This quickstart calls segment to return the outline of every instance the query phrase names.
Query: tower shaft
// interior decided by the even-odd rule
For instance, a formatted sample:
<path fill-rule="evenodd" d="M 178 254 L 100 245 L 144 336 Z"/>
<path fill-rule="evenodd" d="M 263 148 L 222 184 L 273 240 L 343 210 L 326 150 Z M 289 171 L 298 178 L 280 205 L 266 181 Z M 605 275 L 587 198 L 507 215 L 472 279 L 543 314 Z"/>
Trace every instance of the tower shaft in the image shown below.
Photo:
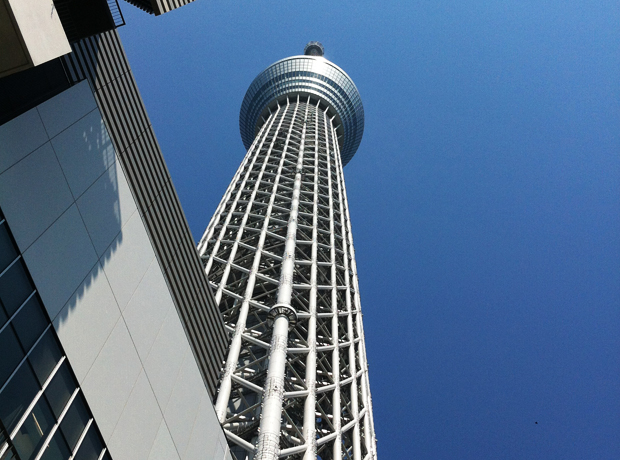
<path fill-rule="evenodd" d="M 292 92 L 271 105 L 262 125 L 201 240 L 198 248 L 231 339 L 216 403 L 216 412 L 230 442 L 231 451 L 237 460 L 292 458 L 351 459 L 360 460 L 376 457 L 376 451 L 357 274 L 338 136 L 338 122 L 331 106 L 321 98 L 301 92 Z"/>

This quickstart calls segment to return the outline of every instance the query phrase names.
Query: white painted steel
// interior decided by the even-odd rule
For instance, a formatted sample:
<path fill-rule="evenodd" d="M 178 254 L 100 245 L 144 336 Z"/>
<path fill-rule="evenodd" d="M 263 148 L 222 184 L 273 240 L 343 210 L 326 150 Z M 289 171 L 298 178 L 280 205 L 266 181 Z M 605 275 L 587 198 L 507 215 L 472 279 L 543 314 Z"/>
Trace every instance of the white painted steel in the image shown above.
<path fill-rule="evenodd" d="M 307 332 L 308 348 L 306 362 L 306 373 L 305 377 L 308 393 L 304 406 L 303 436 L 306 441 L 304 460 L 312 460 L 316 458 L 316 429 L 315 425 L 316 401 L 316 373 L 317 369 L 316 356 L 317 347 L 316 340 L 317 318 L 317 243 L 318 221 L 318 177 L 319 169 L 318 142 L 314 143 L 314 161 L 313 170 L 314 174 L 313 187 L 312 216 L 312 235 L 309 306 L 309 314 Z M 314 118 L 314 132 L 318 132 L 318 109 Z"/>
<path fill-rule="evenodd" d="M 262 416 L 258 438 L 256 459 L 261 460 L 271 460 L 278 457 L 280 452 L 279 443 L 284 389 L 285 369 L 287 358 L 288 331 L 290 318 L 284 312 L 294 312 L 291 302 L 293 287 L 293 277 L 295 265 L 295 252 L 297 228 L 297 219 L 303 162 L 305 126 L 305 122 L 302 129 L 301 142 L 298 153 L 290 212 L 286 235 L 286 239 L 281 266 L 281 273 L 276 306 L 272 308 L 274 321 L 267 374 L 267 378 L 264 385 Z M 294 121 L 298 113 L 299 103 L 299 96 L 297 102 L 293 116 Z M 284 151 L 288 149 L 291 132 L 289 131 Z M 275 311 L 278 307 L 282 307 L 282 311 Z M 290 123 L 292 131 L 294 123 Z M 308 115 L 305 111 L 304 120 Z"/>
<path fill-rule="evenodd" d="M 231 333 L 231 343 L 216 402 L 216 412 L 231 445 L 231 453 L 236 460 L 273 460 L 277 458 L 330 459 L 375 459 L 376 451 L 357 277 L 348 207 L 333 108 L 315 96 L 293 93 L 273 106 L 229 187 L 199 245 L 199 249 L 210 284 L 214 289 L 227 328 Z"/>
<path fill-rule="evenodd" d="M 221 380 L 216 403 L 215 408 L 220 423 L 224 422 L 227 407 L 231 389 L 231 377 L 235 369 L 241 348 L 241 343 L 242 335 L 244 331 L 249 307 L 249 298 L 253 290 L 257 270 L 260 259 L 260 254 L 264 241 L 269 220 L 269 214 L 273 201 L 272 199 L 264 223 L 259 242 L 250 273 L 243 303 L 232 339 L 224 372 Z M 267 164 L 265 161 L 262 168 L 256 184 L 257 189 Z M 226 226 L 223 226 L 217 244 L 218 249 L 226 227 Z M 253 157 L 252 166 L 256 159 L 255 155 L 251 156 L 252 150 L 251 148 L 246 158 Z M 207 273 L 214 258 L 210 257 L 207 263 Z M 251 170 L 250 166 L 243 183 L 245 183 Z M 269 147 L 267 155 L 271 154 L 273 143 Z M 256 195 L 256 188 L 252 195 L 252 201 Z M 246 215 L 248 215 L 251 208 L 249 204 Z M 212 255 L 216 253 L 217 249 L 213 249 Z M 213 227 L 206 233 L 213 232 Z M 219 221 L 220 214 L 218 212 L 217 217 Z M 240 233 L 243 228 L 238 229 Z M 274 117 L 269 126 L 273 123 Z M 229 189 L 233 188 L 232 183 Z M 278 187 L 276 183 L 273 187 Z M 222 288 L 225 283 L 221 283 Z M 220 288 L 217 292 L 222 292 Z"/>

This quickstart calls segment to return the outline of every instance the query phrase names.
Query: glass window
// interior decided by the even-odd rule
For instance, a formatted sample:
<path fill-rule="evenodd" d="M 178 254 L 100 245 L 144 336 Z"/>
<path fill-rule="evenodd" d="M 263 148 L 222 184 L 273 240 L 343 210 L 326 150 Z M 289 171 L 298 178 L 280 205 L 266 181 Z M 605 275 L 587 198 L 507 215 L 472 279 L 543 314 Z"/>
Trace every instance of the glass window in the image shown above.
<path fill-rule="evenodd" d="M 69 400 L 74 391 L 77 387 L 71 371 L 70 371 L 66 362 L 64 362 L 59 369 L 45 390 L 45 395 L 56 417 L 58 418 Z"/>
<path fill-rule="evenodd" d="M 10 237 L 6 222 L 0 225 L 0 273 L 16 258 L 18 254 L 12 241 Z"/>
<path fill-rule="evenodd" d="M 0 419 L 9 433 L 13 430 L 26 409 L 30 404 L 40 388 L 30 367 L 26 362 L 18 370 L 4 390 L 0 394 Z"/>
<path fill-rule="evenodd" d="M 99 457 L 104 446 L 95 424 L 94 422 L 90 427 L 85 437 L 82 442 L 78 451 L 74 458 L 77 460 L 98 460 Z"/>
<path fill-rule="evenodd" d="M 81 393 L 77 395 L 68 411 L 60 424 L 60 428 L 69 446 L 70 450 L 73 450 L 87 423 L 90 417 L 85 404 Z"/>
<path fill-rule="evenodd" d="M 40 460 L 64 460 L 68 459 L 72 455 L 60 431 L 57 431 L 52 438 L 48 446 L 45 450 Z"/>
<path fill-rule="evenodd" d="M 2 328 L 8 319 L 8 317 L 5 312 L 4 309 L 0 303 L 0 328 Z"/>
<path fill-rule="evenodd" d="M 1 458 L 0 460 L 19 460 L 17 456 L 15 455 L 17 455 L 12 448 L 9 448 L 4 454 Z"/>
<path fill-rule="evenodd" d="M 40 398 L 35 406 L 22 425 L 13 439 L 13 443 L 19 455 L 22 460 L 32 460 L 38 453 L 55 422 L 55 419 L 45 398 Z"/>
<path fill-rule="evenodd" d="M 62 354 L 55 338 L 53 328 L 50 328 L 44 335 L 31 353 L 29 359 L 40 384 L 43 385 L 53 369 L 61 358 Z"/>
<path fill-rule="evenodd" d="M 10 267 L 4 275 L 0 277 L 0 299 L 5 308 L 8 315 L 12 315 L 31 293 L 34 289 L 28 277 L 22 260 L 20 259 Z"/>
<path fill-rule="evenodd" d="M 25 355 L 24 354 L 11 325 L 8 325 L 0 335 L 0 351 L 1 355 L 0 364 L 0 389 Z"/>
<path fill-rule="evenodd" d="M 36 294 L 26 303 L 15 318 L 12 323 L 25 350 L 29 350 L 45 329 L 48 323 L 46 318 L 43 313 L 43 308 L 39 302 Z"/>

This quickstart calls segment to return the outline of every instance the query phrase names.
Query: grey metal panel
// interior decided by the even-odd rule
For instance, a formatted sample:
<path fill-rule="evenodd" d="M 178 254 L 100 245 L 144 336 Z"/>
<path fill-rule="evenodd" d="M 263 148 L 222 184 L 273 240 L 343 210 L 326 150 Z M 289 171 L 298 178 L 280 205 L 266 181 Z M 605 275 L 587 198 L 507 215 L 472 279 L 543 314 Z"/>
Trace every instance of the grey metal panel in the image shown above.
<path fill-rule="evenodd" d="M 227 342 L 227 335 L 195 249 L 194 243 L 144 106 L 116 31 L 111 31 L 82 40 L 73 44 L 73 53 L 62 58 L 74 79 L 87 78 L 94 89 L 96 99 L 146 227 L 186 332 L 205 384 L 211 396 L 214 396 Z M 173 9 L 174 5 L 169 4 L 164 8 Z M 189 3 L 184 0 L 179 4 Z"/>
<path fill-rule="evenodd" d="M 2 142 L 0 146 L 0 174 L 48 141 L 47 133 L 36 108 L 33 108 L 19 117 L 8 122 L 0 127 L 0 138 Z"/>
<path fill-rule="evenodd" d="M 142 279 L 133 296 L 123 312 L 123 316 L 131 335 L 139 355 L 145 367 L 148 367 L 146 363 L 164 321 L 173 308 L 176 316 L 176 310 L 158 260 L 154 260 Z"/>
<path fill-rule="evenodd" d="M 76 85 L 53 98 L 40 104 L 37 109 L 46 128 L 47 134 L 51 139 L 97 107 L 87 84 L 81 85 Z"/>
<path fill-rule="evenodd" d="M 161 411 L 149 382 L 147 375 L 142 371 L 134 385 L 134 386 L 116 426 L 109 442 L 109 450 L 114 456 L 115 460 L 130 459 L 143 459 L 147 458 L 156 438 L 160 424 L 163 420 Z"/>
<path fill-rule="evenodd" d="M 106 341 L 89 372 L 82 383 L 82 387 L 89 403 L 93 414 L 105 439 L 110 439 L 116 425 L 123 412 L 134 386 L 142 370 L 142 365 L 135 349 L 129 332 L 124 321 L 118 321 Z"/>
<path fill-rule="evenodd" d="M 113 293 L 103 271 L 102 264 L 98 263 L 86 277 L 53 320 L 54 326 L 79 382 L 83 381 L 101 351 L 121 314 Z"/>
<path fill-rule="evenodd" d="M 84 279 L 85 275 L 96 266 L 98 258 L 76 205 L 74 204 L 39 237 L 35 243 L 24 252 L 24 258 L 34 279 L 38 280 L 37 286 L 50 318 L 54 319 Z M 58 270 L 58 260 L 64 261 L 65 265 L 62 270 Z"/>
<path fill-rule="evenodd" d="M 99 112 L 96 108 L 81 118 L 51 140 L 52 145 L 74 198 L 81 196 L 93 183 L 99 177 L 104 173 L 115 160 L 114 152 Z M 85 82 L 83 86 L 89 87 Z M 76 88 L 83 85 L 79 85 L 72 88 Z"/>
<path fill-rule="evenodd" d="M 20 249 L 24 251 L 64 212 L 69 208 L 73 200 L 72 196 L 61 167 L 50 143 L 46 143 L 0 175 L 0 203 L 15 232 L 15 236 Z M 29 193 L 21 193 L 25 189 Z"/>
<path fill-rule="evenodd" d="M 148 460 L 179 460 L 180 458 L 170 434 L 164 421 L 162 420 L 156 437 L 153 446 L 149 455 Z"/>
<path fill-rule="evenodd" d="M 99 257 L 101 257 L 119 233 L 121 229 L 137 209 L 137 207 L 126 179 L 119 163 L 115 162 L 101 177 L 97 179 L 77 201 L 77 205 L 91 239 Z"/>
<path fill-rule="evenodd" d="M 134 213 L 125 225 L 113 243 L 104 254 L 105 261 L 104 270 L 121 311 L 127 306 L 142 278 L 155 258 L 154 252 L 142 221 L 138 214 Z"/>

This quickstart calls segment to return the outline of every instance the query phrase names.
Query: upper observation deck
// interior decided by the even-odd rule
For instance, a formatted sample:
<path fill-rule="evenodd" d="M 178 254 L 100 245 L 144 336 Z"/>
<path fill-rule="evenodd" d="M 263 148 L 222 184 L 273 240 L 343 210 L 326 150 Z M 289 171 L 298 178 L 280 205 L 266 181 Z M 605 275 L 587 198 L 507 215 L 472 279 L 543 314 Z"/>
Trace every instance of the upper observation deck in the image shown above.
<path fill-rule="evenodd" d="M 289 57 L 276 62 L 267 68 L 256 77 L 246 92 L 240 111 L 240 129 L 242 140 L 246 149 L 250 148 L 255 136 L 267 117 L 270 108 L 274 107 L 278 101 L 289 96 L 299 95 L 314 96 L 328 105 L 333 110 L 343 165 L 347 164 L 355 154 L 362 138 L 364 127 L 364 110 L 358 90 L 350 77 L 339 67 L 323 57 L 324 49 L 319 42 L 309 42 L 305 49 L 305 55 Z"/>

